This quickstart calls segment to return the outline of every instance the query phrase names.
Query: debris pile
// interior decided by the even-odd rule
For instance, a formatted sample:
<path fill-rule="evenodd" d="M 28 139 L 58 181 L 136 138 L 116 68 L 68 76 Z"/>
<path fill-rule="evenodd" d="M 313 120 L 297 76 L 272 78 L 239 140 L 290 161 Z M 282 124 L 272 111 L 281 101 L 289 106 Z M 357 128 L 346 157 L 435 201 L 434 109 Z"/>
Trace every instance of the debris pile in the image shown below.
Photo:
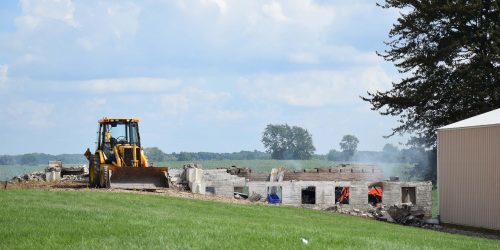
<path fill-rule="evenodd" d="M 395 222 L 403 225 L 407 225 L 419 227 L 433 228 L 440 229 L 439 221 L 436 219 L 425 219 L 425 213 L 420 209 L 418 209 L 410 203 L 404 203 L 400 204 L 396 204 L 391 206 L 387 209 L 387 212 Z"/>
<path fill-rule="evenodd" d="M 11 178 L 9 182 L 14 183 L 16 183 L 28 181 L 45 181 L 45 172 L 38 171 L 30 174 L 25 174 L 21 176 L 21 175 Z"/>
<path fill-rule="evenodd" d="M 80 181 L 85 180 L 88 174 L 88 168 L 84 165 L 74 166 L 76 165 L 67 166 L 63 166 L 60 161 L 49 161 L 48 167 L 43 171 L 38 171 L 28 174 L 21 175 L 11 178 L 8 182 L 12 183 L 29 182 L 54 181 L 62 180 L 65 181 Z"/>
<path fill-rule="evenodd" d="M 184 165 L 182 169 L 169 169 L 168 174 L 168 186 L 177 190 L 182 191 L 186 191 L 190 190 L 189 186 L 188 173 L 187 175 L 188 169 L 202 169 L 202 165 L 200 164 L 189 163 Z"/>
<path fill-rule="evenodd" d="M 411 203 L 407 204 L 408 203 L 403 203 L 401 204 L 397 204 L 390 206 L 387 210 L 387 211 L 394 221 L 399 224 L 417 226 L 421 226 L 424 220 L 424 213 L 422 210 L 416 209 L 415 208 Z"/>
<path fill-rule="evenodd" d="M 254 202 L 265 201 L 265 197 L 264 197 L 261 195 L 255 192 L 252 192 L 252 193 L 248 198 L 249 201 Z"/>
<path fill-rule="evenodd" d="M 61 174 L 62 177 L 69 176 L 81 176 L 87 174 L 88 174 L 88 170 L 86 166 L 87 165 L 80 166 L 82 165 L 63 165 L 65 166 L 61 166 L 60 170 Z"/>
<path fill-rule="evenodd" d="M 250 173 L 252 173 L 252 170 L 246 167 L 239 167 L 234 165 L 229 168 L 217 168 L 220 169 L 226 169 L 228 174 L 235 175 L 239 175 L 244 176 Z"/>
<path fill-rule="evenodd" d="M 374 215 L 369 211 L 371 210 L 365 211 L 363 211 L 359 209 L 353 208 L 355 209 L 349 209 L 345 207 L 340 204 L 336 204 L 336 205 L 327 208 L 326 211 L 331 211 L 343 214 L 346 214 L 356 216 L 371 218 L 374 218 Z"/>
<path fill-rule="evenodd" d="M 241 200 L 245 200 L 249 198 L 248 194 L 236 192 L 234 192 L 234 199 Z"/>
<path fill-rule="evenodd" d="M 66 175 L 62 177 L 61 180 L 66 181 L 81 181 L 85 180 L 85 179 L 84 175 Z"/>
<path fill-rule="evenodd" d="M 429 228 L 440 229 L 442 228 L 437 219 L 426 219 L 424 211 L 409 203 L 400 203 L 402 204 L 397 204 L 387 207 L 381 204 L 375 207 L 370 205 L 366 210 L 353 208 L 347 208 L 338 204 L 328 208 L 325 210 L 329 211 L 356 216 L 371 218 L 382 221 L 404 225 Z"/>

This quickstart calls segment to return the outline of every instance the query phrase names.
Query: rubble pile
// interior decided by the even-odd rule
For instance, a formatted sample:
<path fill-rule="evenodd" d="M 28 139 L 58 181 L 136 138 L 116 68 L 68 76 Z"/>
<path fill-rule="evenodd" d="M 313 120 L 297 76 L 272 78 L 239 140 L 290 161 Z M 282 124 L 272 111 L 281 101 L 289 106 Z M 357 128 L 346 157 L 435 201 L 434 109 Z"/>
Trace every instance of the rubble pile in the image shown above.
<path fill-rule="evenodd" d="M 264 197 L 261 195 L 257 193 L 253 192 L 252 193 L 248 198 L 249 201 L 254 202 L 265 201 L 265 197 Z"/>
<path fill-rule="evenodd" d="M 80 181 L 85 180 L 88 174 L 88 169 L 86 165 L 80 166 L 64 166 L 59 162 L 49 162 L 49 164 L 45 171 L 38 171 L 28 174 L 20 175 L 12 178 L 7 182 L 12 183 L 31 182 L 52 181 L 56 181 L 60 180 L 65 181 Z M 64 171 L 65 175 L 62 174 Z"/>
<path fill-rule="evenodd" d="M 202 165 L 200 164 L 189 163 L 184 165 L 182 169 L 169 169 L 168 174 L 168 186 L 175 189 L 179 191 L 186 191 L 190 190 L 189 185 L 187 173 L 189 168 L 190 169 L 202 169 Z"/>
<path fill-rule="evenodd" d="M 434 228 L 438 229 L 441 228 L 437 219 L 425 219 L 424 213 L 421 209 L 417 209 L 410 203 L 401 203 L 403 204 L 398 204 L 390 206 L 387 210 L 387 213 L 393 218 L 394 222 L 401 224 L 406 225 L 421 227 Z"/>
<path fill-rule="evenodd" d="M 339 204 L 335 204 L 337 205 L 330 207 L 325 210 L 327 211 L 331 211 L 343 214 L 346 214 L 356 216 L 371 218 L 374 218 L 374 215 L 369 211 L 371 210 L 366 211 L 362 211 L 362 210 L 354 208 L 355 209 L 350 209 L 346 208 Z M 370 208 L 368 209 L 373 209 L 370 205 Z"/>
<path fill-rule="evenodd" d="M 366 210 L 353 208 L 355 209 L 346 208 L 339 204 L 328 208 L 325 210 L 350 215 L 371 218 L 382 221 L 404 225 L 419 227 L 438 229 L 443 228 L 439 225 L 439 221 L 436 219 L 426 219 L 423 211 L 417 208 L 410 203 L 401 203 L 386 207 L 380 203 L 376 208 L 370 205 Z"/>
<path fill-rule="evenodd" d="M 66 181 L 81 181 L 85 180 L 84 175 L 66 175 L 62 177 L 61 180 Z"/>
<path fill-rule="evenodd" d="M 411 203 L 407 204 L 403 203 L 404 204 L 398 204 L 390 206 L 387 210 L 387 211 L 396 223 L 407 225 L 419 226 L 423 223 L 424 213 L 422 210 L 414 209 L 414 208 Z"/>
<path fill-rule="evenodd" d="M 14 183 L 16 183 L 28 181 L 45 181 L 45 172 L 38 171 L 30 174 L 25 174 L 21 176 L 21 175 L 11 178 L 9 182 Z"/>

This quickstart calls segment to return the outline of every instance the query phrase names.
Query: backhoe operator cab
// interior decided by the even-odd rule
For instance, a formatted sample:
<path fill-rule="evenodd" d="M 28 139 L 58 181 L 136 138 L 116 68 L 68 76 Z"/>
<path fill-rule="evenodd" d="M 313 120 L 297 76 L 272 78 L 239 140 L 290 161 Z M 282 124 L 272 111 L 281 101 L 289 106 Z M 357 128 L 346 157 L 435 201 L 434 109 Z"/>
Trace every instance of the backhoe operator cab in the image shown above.
<path fill-rule="evenodd" d="M 167 187 L 166 176 L 169 168 L 164 167 L 150 167 L 147 159 L 141 147 L 139 134 L 138 119 L 130 118 L 103 118 L 98 121 L 99 125 L 98 131 L 97 146 L 94 155 L 88 148 L 85 155 L 89 162 L 89 183 L 91 187 L 134 189 L 154 189 Z"/>
<path fill-rule="evenodd" d="M 109 122 L 100 122 L 99 126 L 97 150 L 102 150 L 105 163 L 111 164 L 116 158 L 115 149 L 119 149 L 121 147 L 115 148 L 115 146 L 120 145 L 125 146 L 130 145 L 139 148 L 141 147 L 139 134 L 138 125 L 137 121 L 117 120 Z M 147 160 L 138 158 L 138 165 L 135 165 L 134 162 L 125 162 L 125 165 L 130 166 L 136 167 L 140 165 L 144 162 L 143 166 L 147 166 Z M 125 147 L 128 148 L 133 148 L 131 147 Z"/>

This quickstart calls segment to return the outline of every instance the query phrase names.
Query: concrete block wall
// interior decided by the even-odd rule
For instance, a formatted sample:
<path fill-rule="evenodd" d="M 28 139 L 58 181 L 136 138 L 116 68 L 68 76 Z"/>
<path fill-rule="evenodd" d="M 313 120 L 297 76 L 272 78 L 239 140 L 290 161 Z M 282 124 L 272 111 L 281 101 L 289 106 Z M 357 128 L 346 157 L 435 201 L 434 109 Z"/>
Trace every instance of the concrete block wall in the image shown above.
<path fill-rule="evenodd" d="M 335 205 L 335 187 L 349 187 L 350 195 L 350 204 L 343 205 L 347 208 L 367 207 L 368 203 L 368 182 L 331 181 L 294 181 L 272 182 L 264 182 L 261 181 L 257 182 L 248 182 L 249 193 L 255 192 L 265 197 L 267 194 L 268 187 L 277 186 L 282 188 L 282 203 L 287 205 L 326 208 Z M 316 190 L 316 204 L 302 204 L 302 190 L 310 186 L 314 186 Z"/>
<path fill-rule="evenodd" d="M 415 206 L 420 209 L 424 211 L 426 217 L 432 217 L 432 182 L 383 182 L 383 204 L 389 205 L 402 203 L 402 188 L 407 187 L 415 187 L 416 202 Z"/>
<path fill-rule="evenodd" d="M 430 182 L 426 182 L 426 184 L 417 184 L 416 187 L 417 206 L 424 210 L 426 217 L 432 218 L 432 182 L 428 181 Z"/>
<path fill-rule="evenodd" d="M 203 169 L 197 168 L 189 168 L 187 169 L 186 170 L 186 178 L 188 182 L 188 185 L 191 191 L 191 192 L 196 193 L 205 194 L 205 183 L 203 177 L 204 177 L 204 173 Z"/>
<path fill-rule="evenodd" d="M 275 186 L 278 184 L 276 183 L 271 183 L 267 181 L 252 181 L 247 183 L 248 191 L 251 196 L 252 193 L 256 193 L 259 194 L 264 197 L 268 196 L 267 195 L 267 187 L 270 186 Z"/>
<path fill-rule="evenodd" d="M 281 187 L 282 191 L 282 204 L 286 205 L 316 208 L 327 208 L 335 205 L 335 187 L 349 187 L 349 204 L 343 204 L 342 206 L 347 209 L 355 209 L 366 210 L 370 208 L 368 201 L 368 188 L 374 182 L 360 181 L 286 181 L 278 182 L 252 181 L 247 184 L 250 194 L 254 192 L 266 197 L 268 188 L 274 186 Z M 415 187 L 416 193 L 416 206 L 424 211 L 426 217 L 431 217 L 432 209 L 432 182 L 380 182 L 383 188 L 383 194 L 382 203 L 389 206 L 402 203 L 402 187 Z M 316 204 L 302 204 L 302 189 L 306 188 L 313 185 L 316 189 Z"/>
<path fill-rule="evenodd" d="M 61 172 L 59 171 L 49 171 L 45 172 L 45 180 L 48 181 L 54 181 L 61 180 Z"/>
<path fill-rule="evenodd" d="M 384 178 L 383 170 L 373 165 L 361 165 L 341 164 L 333 167 L 305 169 L 298 171 L 285 170 L 283 177 L 283 181 L 382 181 Z M 270 173 L 253 173 L 250 169 L 238 168 L 230 168 L 229 171 L 233 174 L 243 177 L 251 181 L 270 181 Z"/>
<path fill-rule="evenodd" d="M 234 187 L 242 187 L 246 186 L 246 182 L 245 178 L 234 175 L 229 174 L 226 169 L 212 169 L 208 170 L 204 170 L 203 183 L 204 181 L 205 188 L 209 187 L 213 187 L 216 195 L 220 195 L 229 197 L 233 197 L 234 193 Z"/>

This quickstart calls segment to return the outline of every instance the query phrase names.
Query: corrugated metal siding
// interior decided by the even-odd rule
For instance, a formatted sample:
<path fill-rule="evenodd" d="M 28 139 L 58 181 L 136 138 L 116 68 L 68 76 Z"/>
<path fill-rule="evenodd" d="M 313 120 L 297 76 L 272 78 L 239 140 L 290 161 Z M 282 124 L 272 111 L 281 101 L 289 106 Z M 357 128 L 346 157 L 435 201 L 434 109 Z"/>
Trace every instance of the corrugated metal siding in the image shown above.
<path fill-rule="evenodd" d="M 439 213 L 442 222 L 447 223 L 479 227 L 500 230 L 500 125 L 488 127 L 438 130 L 438 180 L 439 202 Z"/>

